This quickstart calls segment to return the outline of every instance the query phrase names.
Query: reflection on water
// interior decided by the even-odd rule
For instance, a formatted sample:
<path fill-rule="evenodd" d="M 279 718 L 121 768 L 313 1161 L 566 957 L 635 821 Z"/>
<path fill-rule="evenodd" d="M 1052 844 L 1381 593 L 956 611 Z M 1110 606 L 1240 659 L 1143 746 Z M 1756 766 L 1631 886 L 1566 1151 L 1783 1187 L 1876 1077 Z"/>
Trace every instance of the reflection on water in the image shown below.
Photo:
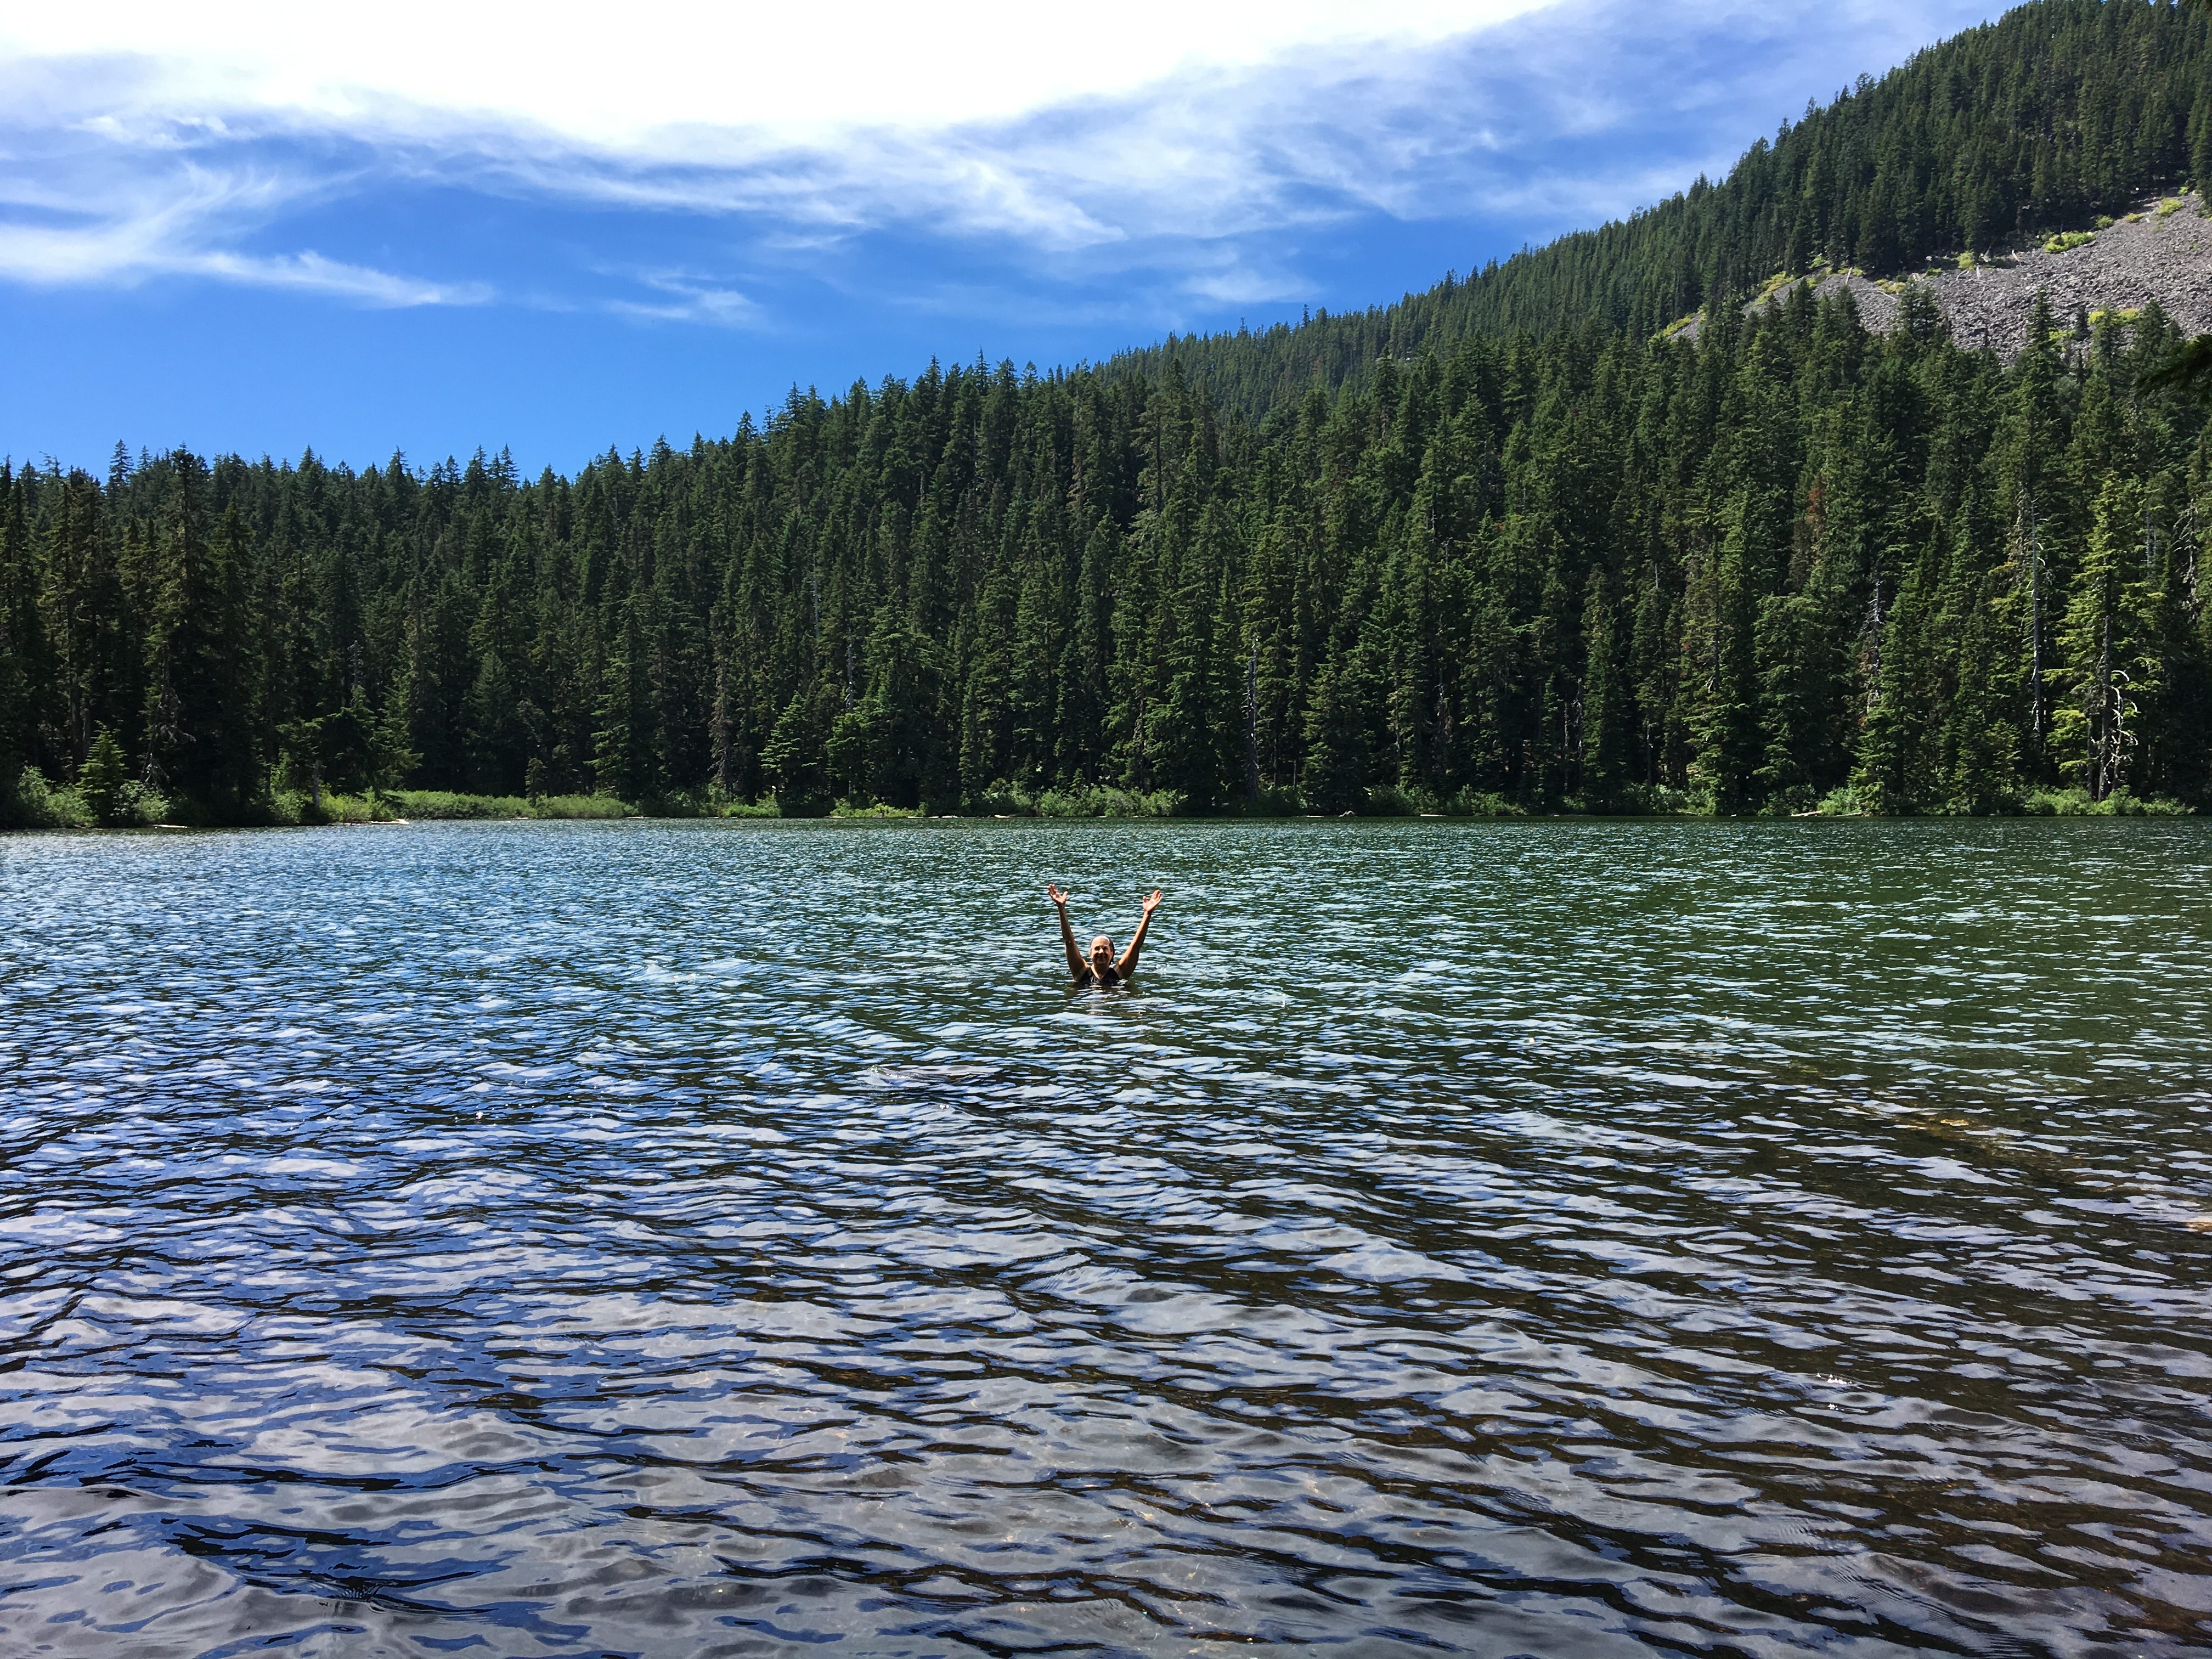
<path fill-rule="evenodd" d="M 2212 1643 L 2212 1237 L 2189 1224 L 2212 1214 L 2212 838 L 2197 824 L 507 825 L 0 842 L 0 1652 L 65 1656 L 1165 1652 L 1327 1643 L 1354 1654 L 2179 1654 Z M 1042 884 L 1073 888 L 1078 929 L 1127 934 L 1143 890 L 1169 890 L 1137 985 L 1070 997 Z"/>

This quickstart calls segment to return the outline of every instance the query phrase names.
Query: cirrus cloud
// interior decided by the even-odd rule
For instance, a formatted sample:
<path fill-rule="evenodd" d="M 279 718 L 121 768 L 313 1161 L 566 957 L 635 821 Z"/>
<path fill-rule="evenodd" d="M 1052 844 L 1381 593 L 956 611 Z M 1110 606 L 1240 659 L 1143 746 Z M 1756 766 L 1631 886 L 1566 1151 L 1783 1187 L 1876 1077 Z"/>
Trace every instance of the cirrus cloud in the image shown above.
<path fill-rule="evenodd" d="M 1747 0 L 1382 0 L 1376 4 L 1132 0 L 1110 19 L 1027 5 L 779 10 L 682 4 L 638 16 L 399 0 L 364 21 L 296 5 L 118 3 L 0 18 L 0 321 L 13 343 L 0 376 L 1 446 L 104 455 L 116 432 L 198 433 L 205 443 L 378 455 L 498 436 L 564 465 L 623 427 L 708 429 L 810 380 L 841 385 L 940 356 L 1073 362 L 1158 337 L 1371 303 L 1669 195 L 1804 106 L 1985 15 L 1981 0 L 1844 0 L 1808 10 Z"/>
<path fill-rule="evenodd" d="M 1093 281 L 1139 268 L 1198 304 L 1293 298 L 1304 278 L 1287 246 L 1371 214 L 1402 221 L 1516 217 L 1543 234 L 1630 210 L 1680 185 L 1685 167 L 1722 165 L 1748 137 L 1743 114 L 1760 83 L 1787 82 L 1856 47 L 1875 68 L 1980 9 L 1948 0 L 1843 0 L 1814 20 L 1739 0 L 1698 0 L 1658 13 L 1609 0 L 1385 0 L 1356 9 L 1316 3 L 1132 4 L 1103 31 L 1076 13 L 991 3 L 947 14 L 875 3 L 835 13 L 683 4 L 626 31 L 495 7 L 433 8 L 407 0 L 368 34 L 301 7 L 230 3 L 190 14 L 132 0 L 95 14 L 51 10 L 0 28 L 0 277 L 42 284 L 130 283 L 166 275 L 315 290 L 368 305 L 556 304 L 645 319 L 764 327 L 761 282 L 807 266 L 830 283 L 853 240 L 887 231 L 994 247 L 1010 276 Z M 452 251 L 387 239 L 369 248 L 302 242 L 302 220 L 362 191 L 453 192 L 720 226 L 720 269 L 684 258 L 544 259 L 526 276 L 454 268 Z"/>

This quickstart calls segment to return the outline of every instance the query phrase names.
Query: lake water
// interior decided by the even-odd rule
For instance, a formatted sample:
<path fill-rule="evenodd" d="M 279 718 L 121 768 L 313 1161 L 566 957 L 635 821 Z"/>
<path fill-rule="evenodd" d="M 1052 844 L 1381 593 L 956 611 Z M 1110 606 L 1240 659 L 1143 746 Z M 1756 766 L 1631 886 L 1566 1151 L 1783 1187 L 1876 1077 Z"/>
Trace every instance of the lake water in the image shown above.
<path fill-rule="evenodd" d="M 1351 1655 L 2176 1655 L 2212 1644 L 2212 824 L 2041 823 L 514 824 L 0 841 L 0 1653 L 17 1656 L 1182 1654 L 1310 1645 Z M 1044 882 L 1074 890 L 1078 928 L 1125 937 L 1145 889 L 1169 893 L 1137 984 L 1117 994 L 1066 990 Z"/>

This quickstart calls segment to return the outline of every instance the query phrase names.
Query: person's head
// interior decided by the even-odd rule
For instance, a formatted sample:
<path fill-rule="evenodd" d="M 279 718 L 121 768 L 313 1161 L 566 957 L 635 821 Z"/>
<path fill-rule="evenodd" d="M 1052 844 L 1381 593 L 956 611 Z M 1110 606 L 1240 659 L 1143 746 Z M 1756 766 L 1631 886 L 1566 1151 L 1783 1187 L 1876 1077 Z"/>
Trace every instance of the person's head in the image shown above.
<path fill-rule="evenodd" d="M 1112 942 L 1109 937 L 1103 934 L 1094 938 L 1090 945 L 1089 957 L 1095 969 L 1112 964 L 1114 953 Z"/>

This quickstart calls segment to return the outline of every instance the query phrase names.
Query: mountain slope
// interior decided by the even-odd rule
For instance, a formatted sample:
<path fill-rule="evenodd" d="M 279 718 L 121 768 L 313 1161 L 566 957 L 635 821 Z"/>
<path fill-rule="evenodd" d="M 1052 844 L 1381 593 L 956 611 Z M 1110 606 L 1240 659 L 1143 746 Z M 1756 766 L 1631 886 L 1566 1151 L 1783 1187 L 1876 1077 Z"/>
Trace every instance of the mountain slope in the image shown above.
<path fill-rule="evenodd" d="M 1875 283 L 1856 272 L 1803 278 L 1820 299 L 1848 290 L 1866 327 L 1884 333 L 1897 319 L 1911 289 L 1931 295 L 1955 339 L 1970 349 L 1989 348 L 2009 362 L 2030 343 L 2038 305 L 2085 338 L 2093 322 L 2106 315 L 2129 321 L 2154 306 L 2185 333 L 2212 331 L 2212 228 L 2200 195 L 2148 198 L 2135 213 L 2009 254 L 1930 269 L 1905 280 Z M 1745 313 L 1786 301 L 1794 285 L 1785 280 L 1744 305 Z M 1702 333 L 1705 317 L 1698 313 L 1669 332 L 1692 342 Z"/>
<path fill-rule="evenodd" d="M 1754 295 L 1777 274 L 1855 268 L 1873 278 L 1896 276 L 1965 251 L 1999 254 L 2130 210 L 2143 197 L 2212 177 L 2212 22 L 2203 7 L 2179 9 L 2160 0 L 2039 0 L 1928 49 L 1876 82 L 1868 81 L 1749 149 L 1721 184 L 1705 182 L 1626 221 L 1573 235 L 1387 306 L 1259 331 L 1178 338 L 1115 356 L 1108 372 L 1152 377 L 1170 362 L 1220 404 L 1256 417 L 1305 393 L 1359 380 L 1374 362 L 1474 336 L 1584 325 L 1649 336 L 1726 295 Z"/>

